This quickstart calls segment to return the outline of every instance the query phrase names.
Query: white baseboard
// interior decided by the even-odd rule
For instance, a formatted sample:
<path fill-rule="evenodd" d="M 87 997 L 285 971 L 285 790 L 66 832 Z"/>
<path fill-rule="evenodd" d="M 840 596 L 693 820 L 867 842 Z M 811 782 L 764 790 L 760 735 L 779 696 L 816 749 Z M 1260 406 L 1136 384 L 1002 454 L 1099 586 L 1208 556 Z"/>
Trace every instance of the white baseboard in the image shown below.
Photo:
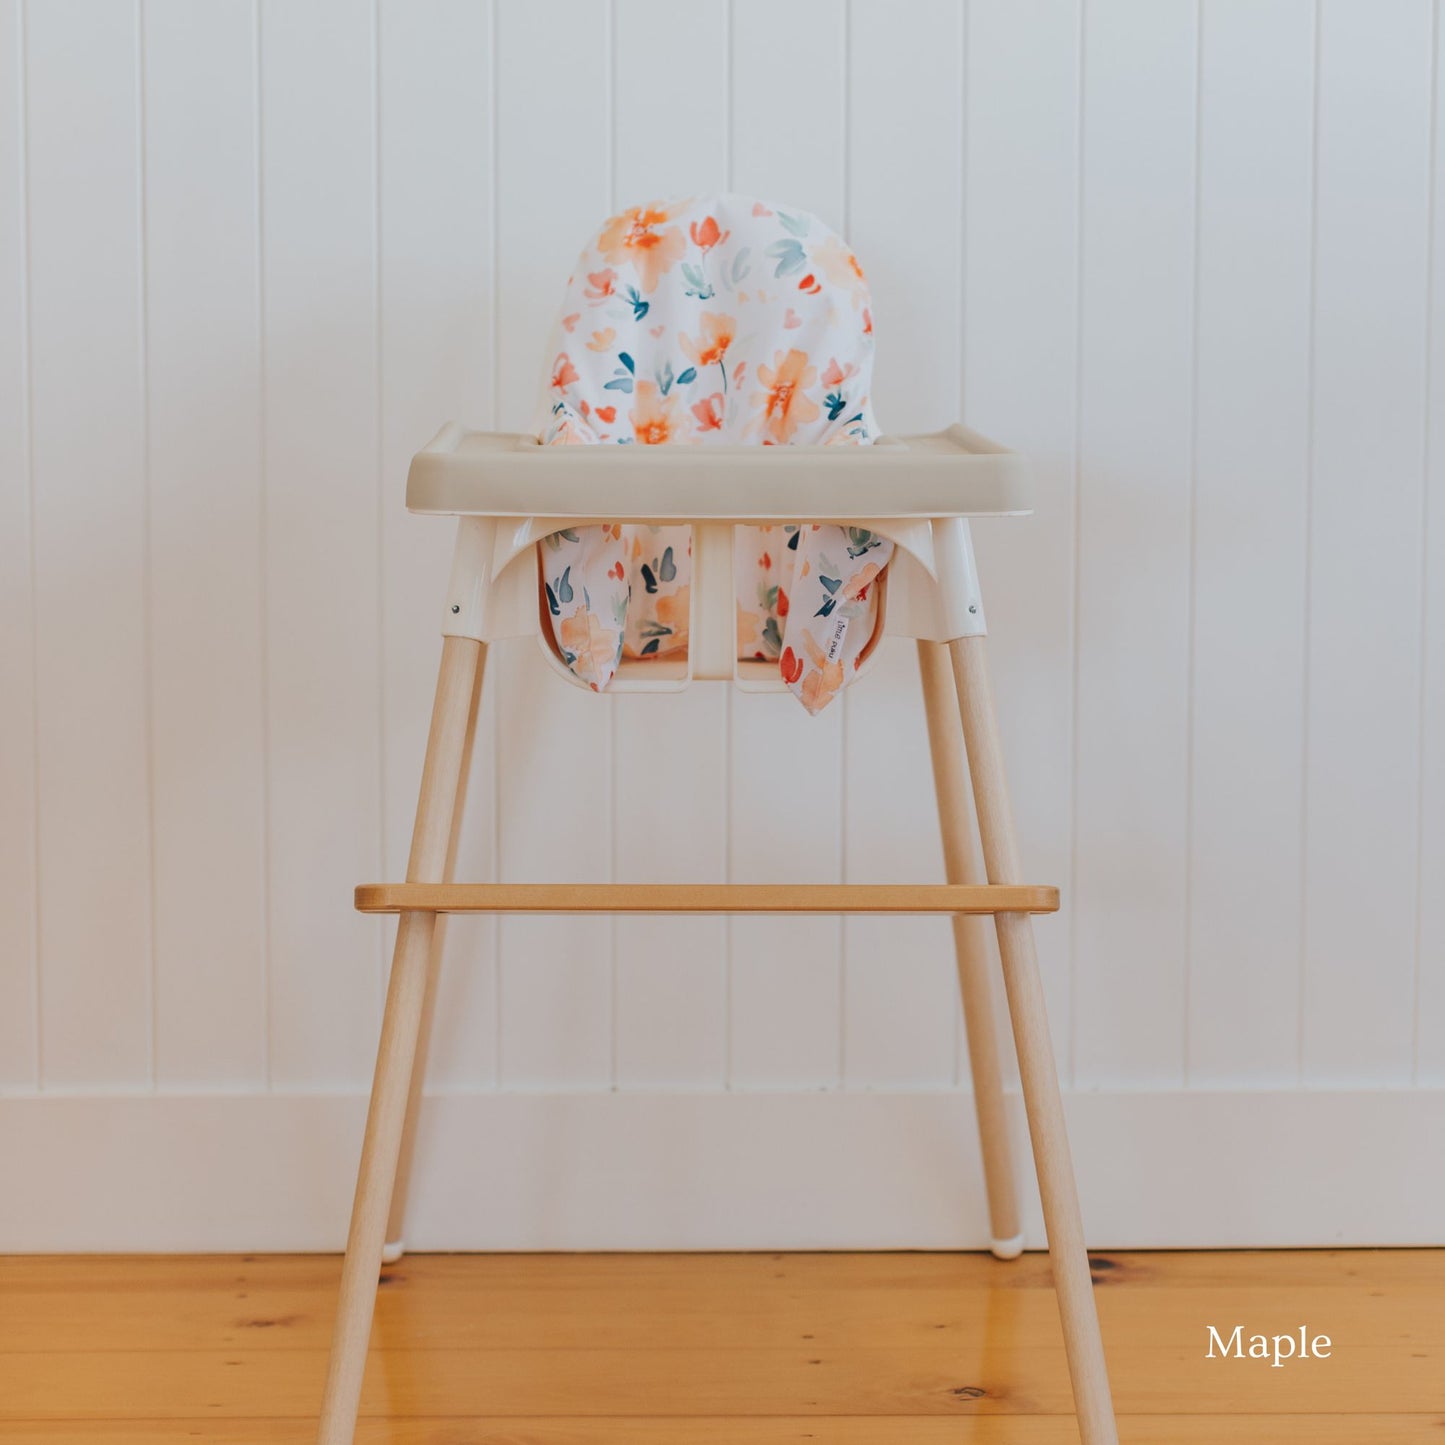
<path fill-rule="evenodd" d="M 970 1099 L 958 1093 L 508 1094 L 443 1095 L 427 1100 L 407 1243 L 418 1250 L 985 1248 L 988 1235 Z M 1445 1089 L 1078 1094 L 1066 1100 L 1088 1236 L 1094 1248 L 1445 1244 Z M 5 1098 L 0 1107 L 0 1252 L 336 1250 L 344 1238 L 366 1101 L 349 1095 L 161 1096 Z M 1019 1110 L 1014 1100 L 1021 1170 L 1028 1181 L 1028 1245 L 1044 1243 Z"/>

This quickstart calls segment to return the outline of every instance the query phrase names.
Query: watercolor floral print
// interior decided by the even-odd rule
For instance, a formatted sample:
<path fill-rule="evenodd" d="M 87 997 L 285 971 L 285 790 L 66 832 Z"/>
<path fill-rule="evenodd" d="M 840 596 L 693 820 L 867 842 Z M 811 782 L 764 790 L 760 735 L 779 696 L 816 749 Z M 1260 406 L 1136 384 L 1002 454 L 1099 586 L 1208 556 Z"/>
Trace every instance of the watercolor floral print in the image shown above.
<path fill-rule="evenodd" d="M 867 283 L 855 256 L 838 236 L 808 213 L 722 193 L 637 207 L 608 220 L 578 260 L 553 340 L 541 437 L 546 444 L 868 445 L 878 431 L 869 400 L 874 334 Z M 802 523 L 735 530 L 734 561 L 739 657 L 775 662 L 785 683 L 813 714 L 828 705 L 856 670 L 877 626 L 877 584 L 891 556 L 892 542 L 863 529 Z M 690 527 L 619 524 L 558 531 L 539 544 L 548 617 L 559 653 L 576 676 L 600 691 L 625 658 L 661 657 L 687 647 L 691 573 Z"/>

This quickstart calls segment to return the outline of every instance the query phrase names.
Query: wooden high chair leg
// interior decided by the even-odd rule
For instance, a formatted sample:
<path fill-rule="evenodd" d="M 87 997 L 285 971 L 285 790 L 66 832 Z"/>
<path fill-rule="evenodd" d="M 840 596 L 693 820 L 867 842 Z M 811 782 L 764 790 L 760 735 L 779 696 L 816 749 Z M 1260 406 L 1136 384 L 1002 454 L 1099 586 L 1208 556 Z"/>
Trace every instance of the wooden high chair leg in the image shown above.
<path fill-rule="evenodd" d="M 432 1033 L 438 980 L 446 930 L 446 915 L 438 917 L 427 974 L 426 988 L 415 1058 L 413 1062 L 407 1108 L 382 1257 L 383 1265 L 398 1262 L 405 1252 L 405 1222 L 419 1118 Z M 478 655 L 443 877 L 448 883 L 454 879 L 457 848 L 462 824 L 486 661 L 485 645 Z"/>
<path fill-rule="evenodd" d="M 352 1445 L 392 1189 L 397 1165 L 425 999 L 437 915 L 433 912 L 404 912 L 400 916 L 341 1283 L 340 1294 L 318 1437 L 319 1445 Z M 444 871 L 469 728 L 474 687 L 481 664 L 482 643 L 466 637 L 447 636 L 444 644 L 408 867 L 408 880 L 440 881 Z"/>
<path fill-rule="evenodd" d="M 990 1216 L 992 1252 L 1000 1259 L 1014 1259 L 1022 1252 L 1023 1236 L 1003 1086 L 1001 1050 L 994 1007 L 994 975 L 985 916 L 954 914 L 952 921 L 959 983 Z M 946 877 L 949 883 L 979 883 L 984 881 L 972 827 L 971 795 L 947 649 L 942 644 L 919 638 L 918 653 L 942 837 Z"/>
<path fill-rule="evenodd" d="M 1027 914 L 1001 912 L 995 915 L 1001 961 L 1011 1017 L 1080 1432 L 1084 1445 L 1117 1445 L 1117 1434 L 1080 1211 L 1031 920 Z M 950 643 L 968 764 L 971 773 L 985 864 L 989 883 L 1022 881 L 983 635 L 959 637 Z"/>

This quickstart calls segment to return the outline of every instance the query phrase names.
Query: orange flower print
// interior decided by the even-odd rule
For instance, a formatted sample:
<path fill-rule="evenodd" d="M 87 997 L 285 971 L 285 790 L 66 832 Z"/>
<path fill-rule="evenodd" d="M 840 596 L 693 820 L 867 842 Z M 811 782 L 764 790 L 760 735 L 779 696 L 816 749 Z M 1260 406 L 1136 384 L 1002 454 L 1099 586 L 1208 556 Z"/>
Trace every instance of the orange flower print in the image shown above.
<path fill-rule="evenodd" d="M 595 416 L 605 424 L 610 424 L 616 419 L 616 406 L 599 406 L 594 409 Z"/>
<path fill-rule="evenodd" d="M 697 431 L 702 432 L 721 430 L 723 418 L 722 412 L 723 396 L 721 392 L 713 394 L 694 404 L 691 408 L 692 413 L 697 420 Z"/>
<path fill-rule="evenodd" d="M 796 683 L 802 676 L 804 668 L 802 660 L 796 656 L 790 645 L 784 649 L 779 661 L 780 672 L 785 682 L 789 685 Z"/>
<path fill-rule="evenodd" d="M 616 275 L 611 269 L 605 269 L 596 273 L 588 273 L 589 286 L 584 291 L 585 296 L 594 304 L 599 304 L 614 294 Z"/>
<path fill-rule="evenodd" d="M 569 333 L 573 332 L 577 323 L 580 319 L 580 313 L 571 313 L 563 318 L 562 323 L 564 329 Z"/>
<path fill-rule="evenodd" d="M 824 370 L 821 377 L 821 382 L 824 387 L 830 389 L 840 386 L 857 372 L 857 366 L 849 362 L 844 368 L 835 358 L 830 358 L 829 364 Z"/>
<path fill-rule="evenodd" d="M 594 613 L 579 610 L 561 621 L 557 636 L 561 647 L 576 658 L 574 669 L 578 677 L 597 688 L 610 679 L 617 660 L 619 635 L 603 627 Z"/>
<path fill-rule="evenodd" d="M 565 352 L 559 354 L 554 363 L 551 385 L 554 389 L 561 390 L 578 381 L 578 373 Z"/>
<path fill-rule="evenodd" d="M 766 614 L 749 610 L 738 604 L 736 608 L 736 631 L 738 654 L 740 658 L 750 656 L 758 660 L 765 660 L 765 653 L 758 648 L 766 618 Z"/>
<path fill-rule="evenodd" d="M 803 682 L 801 690 L 801 700 L 810 714 L 817 714 L 832 700 L 842 686 L 844 678 L 843 664 L 834 662 L 816 672 L 811 673 Z"/>
<path fill-rule="evenodd" d="M 592 337 L 587 343 L 588 350 L 598 353 L 603 353 L 609 350 L 616 339 L 616 332 L 614 328 L 609 327 L 592 332 Z"/>
<path fill-rule="evenodd" d="M 802 641 L 814 669 L 803 681 L 800 691 L 801 700 L 810 714 L 817 714 L 827 705 L 843 686 L 845 676 L 843 664 L 839 661 L 829 661 L 826 655 L 810 634 L 804 632 Z"/>
<path fill-rule="evenodd" d="M 699 318 L 701 333 L 695 340 L 684 333 L 678 333 L 681 347 L 692 363 L 700 368 L 721 362 L 735 337 L 736 324 L 733 318 L 727 315 L 703 312 Z"/>
<path fill-rule="evenodd" d="M 705 252 L 728 239 L 730 232 L 721 232 L 714 217 L 709 215 L 700 223 L 694 221 L 690 227 L 690 235 L 693 243 Z"/>
<path fill-rule="evenodd" d="M 817 248 L 813 258 L 828 280 L 848 293 L 855 308 L 867 299 L 867 284 L 863 271 L 854 254 L 836 237 L 830 237 Z"/>
<path fill-rule="evenodd" d="M 560 422 L 551 436 L 549 445 L 583 445 L 594 439 L 589 435 L 584 435 L 582 430 L 571 418 L 565 418 Z"/>
<path fill-rule="evenodd" d="M 679 424 L 677 414 L 678 399 L 675 394 L 664 398 L 655 382 L 639 381 L 636 386 L 635 405 L 628 414 L 633 426 L 635 442 L 645 445 L 660 445 L 672 441 Z"/>
<path fill-rule="evenodd" d="M 658 621 L 672 630 L 673 641 L 670 645 L 675 646 L 687 639 L 690 620 L 690 587 L 684 585 L 671 593 L 662 594 L 657 597 L 655 610 Z"/>
<path fill-rule="evenodd" d="M 670 217 L 670 211 L 654 206 L 631 209 L 610 220 L 598 239 L 598 248 L 607 260 L 615 265 L 630 263 L 637 269 L 642 291 L 649 293 L 655 291 L 659 280 L 686 252 L 686 238 L 677 226 L 660 229 Z"/>
<path fill-rule="evenodd" d="M 784 618 L 788 616 L 790 605 L 788 597 L 784 589 L 780 586 L 778 590 L 776 609 L 777 614 L 779 618 Z"/>
<path fill-rule="evenodd" d="M 880 575 L 881 569 L 876 563 L 869 562 L 859 572 L 849 579 L 844 591 L 847 598 L 858 601 L 866 600 L 868 589 L 874 580 Z"/>
<path fill-rule="evenodd" d="M 775 353 L 773 368 L 761 365 L 757 369 L 758 381 L 765 390 L 754 395 L 753 404 L 763 408 L 762 424 L 768 438 L 779 443 L 788 443 L 799 426 L 815 421 L 821 412 L 818 404 L 805 394 L 817 377 L 816 368 L 808 365 L 808 353 L 792 349 L 785 354 Z"/>

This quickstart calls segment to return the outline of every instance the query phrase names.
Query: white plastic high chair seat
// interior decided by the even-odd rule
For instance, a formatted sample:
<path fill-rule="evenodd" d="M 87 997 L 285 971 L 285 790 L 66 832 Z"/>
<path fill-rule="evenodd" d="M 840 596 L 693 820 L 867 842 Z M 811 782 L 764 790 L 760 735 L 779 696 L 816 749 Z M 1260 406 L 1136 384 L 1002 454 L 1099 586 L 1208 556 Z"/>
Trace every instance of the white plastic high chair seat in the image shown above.
<path fill-rule="evenodd" d="M 532 634 L 555 671 L 573 686 L 587 687 L 559 658 L 544 620 L 536 542 L 560 530 L 602 522 L 687 523 L 695 529 L 689 648 L 684 656 L 623 661 L 609 688 L 618 691 L 677 691 L 696 678 L 729 678 L 746 691 L 784 690 L 776 663 L 738 659 L 735 648 L 732 529 L 798 518 L 860 526 L 891 539 L 897 549 L 885 575 L 878 632 L 858 670 L 865 673 L 885 634 L 944 641 L 985 631 L 967 518 L 1026 515 L 1032 510 L 1025 459 L 960 424 L 921 436 L 884 437 L 870 447 L 545 447 L 531 434 L 475 432 L 450 422 L 412 459 L 406 502 L 411 512 L 464 518 L 442 631 L 488 641 Z"/>

